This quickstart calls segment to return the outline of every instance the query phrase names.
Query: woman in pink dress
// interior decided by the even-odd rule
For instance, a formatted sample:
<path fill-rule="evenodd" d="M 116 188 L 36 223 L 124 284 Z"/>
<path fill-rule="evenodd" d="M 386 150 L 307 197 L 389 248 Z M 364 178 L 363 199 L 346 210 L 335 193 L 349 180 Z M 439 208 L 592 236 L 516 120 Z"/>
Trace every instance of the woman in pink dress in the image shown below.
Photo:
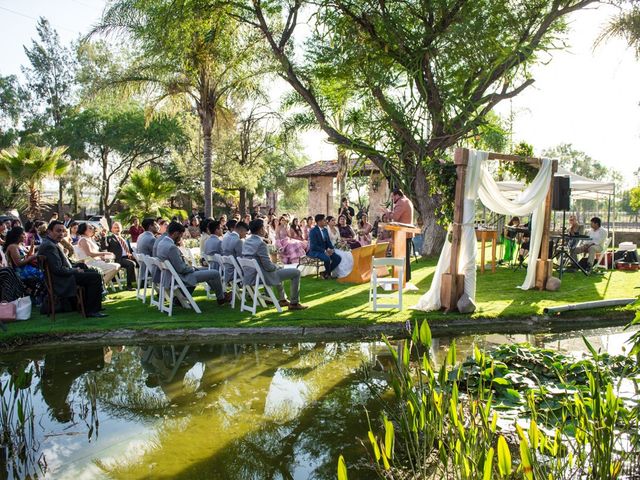
<path fill-rule="evenodd" d="M 288 222 L 285 216 L 280 216 L 279 224 L 276 230 L 276 246 L 284 264 L 289 264 L 298 263 L 300 257 L 305 256 L 305 242 L 290 237 L 290 231 Z"/>
<path fill-rule="evenodd" d="M 359 221 L 358 220 L 357 237 L 361 245 L 371 245 L 371 232 L 373 227 L 368 221 L 368 215 L 363 212 Z"/>

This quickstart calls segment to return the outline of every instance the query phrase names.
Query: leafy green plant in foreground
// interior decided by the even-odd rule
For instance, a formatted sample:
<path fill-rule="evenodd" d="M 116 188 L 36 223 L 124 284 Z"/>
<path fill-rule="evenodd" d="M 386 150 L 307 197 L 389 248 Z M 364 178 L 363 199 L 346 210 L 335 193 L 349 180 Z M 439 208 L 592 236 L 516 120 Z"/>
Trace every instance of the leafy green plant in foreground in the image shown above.
<path fill-rule="evenodd" d="M 381 478 L 444 479 L 563 479 L 578 478 L 604 480 L 620 478 L 625 462 L 638 445 L 638 398 L 623 399 L 618 393 L 621 383 L 614 384 L 614 377 L 633 373 L 625 360 L 600 354 L 584 339 L 591 356 L 581 363 L 569 358 L 552 358 L 549 375 L 564 394 L 559 401 L 555 394 L 548 398 L 549 387 L 540 382 L 517 384 L 503 367 L 505 363 L 474 347 L 474 357 L 461 364 L 456 362 L 456 344 L 452 341 L 446 361 L 436 370 L 431 353 L 431 334 L 427 323 L 414 327 L 411 340 L 400 342 L 397 350 L 385 339 L 393 360 L 386 376 L 394 397 L 383 409 L 380 434 L 370 425 L 367 445 L 374 471 Z M 510 408 L 517 418 L 506 421 L 497 411 Z M 339 465 L 339 478 L 347 479 L 346 462 L 341 458 Z M 524 354 L 526 347 L 519 346 L 511 353 Z M 495 355 L 505 360 L 507 353 L 503 350 Z M 535 360 L 536 354 L 527 357 Z M 553 405 L 545 405 L 551 399 Z"/>

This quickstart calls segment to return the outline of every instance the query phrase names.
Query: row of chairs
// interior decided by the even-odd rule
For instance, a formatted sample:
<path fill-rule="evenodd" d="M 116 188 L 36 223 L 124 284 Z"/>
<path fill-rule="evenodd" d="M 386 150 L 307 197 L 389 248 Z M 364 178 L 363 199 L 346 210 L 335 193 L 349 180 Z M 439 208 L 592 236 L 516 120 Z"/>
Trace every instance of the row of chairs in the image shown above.
<path fill-rule="evenodd" d="M 256 260 L 252 259 L 216 254 L 206 258 L 209 268 L 217 270 L 221 276 L 223 291 L 231 290 L 231 305 L 234 309 L 239 296 L 240 298 L 240 311 L 248 311 L 255 315 L 257 311 L 258 304 L 266 309 L 268 300 L 273 303 L 278 312 L 283 312 L 272 288 L 266 284 L 263 274 Z M 168 260 L 163 261 L 157 258 L 137 253 L 133 255 L 141 266 L 137 281 L 136 298 L 145 303 L 148 295 L 150 306 L 155 306 L 162 312 L 172 316 L 174 297 L 185 307 L 191 308 L 198 313 L 202 313 L 197 303 L 174 268 Z M 256 278 L 252 285 L 247 285 L 243 273 L 245 269 L 252 269 L 256 271 Z M 153 282 L 153 272 L 160 270 L 160 283 Z M 233 269 L 233 274 L 230 278 L 229 285 L 225 280 L 225 271 Z M 213 298 L 213 294 L 207 284 L 205 287 L 207 298 Z"/>

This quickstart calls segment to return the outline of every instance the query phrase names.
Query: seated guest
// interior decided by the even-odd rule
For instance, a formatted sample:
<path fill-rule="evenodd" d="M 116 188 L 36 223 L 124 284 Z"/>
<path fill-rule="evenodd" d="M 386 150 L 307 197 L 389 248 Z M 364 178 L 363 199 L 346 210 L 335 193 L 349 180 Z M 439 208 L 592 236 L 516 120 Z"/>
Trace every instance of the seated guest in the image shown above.
<path fill-rule="evenodd" d="M 590 269 L 594 266 L 596 253 L 602 253 L 604 250 L 605 244 L 608 237 L 608 232 L 605 228 L 601 227 L 601 219 L 598 217 L 593 217 L 590 222 L 591 224 L 591 229 L 585 233 L 591 239 L 576 248 L 576 253 L 588 253 L 588 265 Z"/>
<path fill-rule="evenodd" d="M 216 254 L 222 254 L 222 229 L 219 221 L 212 221 L 207 224 L 209 236 L 205 244 L 204 248 L 204 252 L 205 256 L 212 256 Z"/>
<path fill-rule="evenodd" d="M 276 230 L 276 242 L 275 244 L 283 263 L 288 264 L 298 263 L 300 257 L 305 256 L 306 246 L 304 241 L 291 238 L 290 231 L 287 218 L 284 215 L 280 217 L 279 224 Z"/>
<path fill-rule="evenodd" d="M 309 229 L 307 221 L 307 219 L 303 217 L 300 221 L 300 226 L 302 233 L 302 239 L 306 241 L 308 241 L 308 237 Z"/>
<path fill-rule="evenodd" d="M 304 234 L 302 227 L 299 222 L 298 218 L 292 218 L 291 225 L 289 229 L 289 234 L 290 238 L 295 239 L 301 241 L 305 241 Z"/>
<path fill-rule="evenodd" d="M 138 237 L 137 244 L 137 253 L 149 256 L 151 256 L 153 252 L 153 247 L 155 240 L 159 227 L 154 218 L 145 218 L 142 223 L 143 233 Z"/>
<path fill-rule="evenodd" d="M 128 231 L 132 243 L 136 243 L 138 241 L 138 237 L 145 231 L 143 227 L 140 225 L 138 217 L 135 216 L 131 218 L 132 224 Z"/>
<path fill-rule="evenodd" d="M 358 224 L 358 233 L 357 231 L 358 238 L 358 242 L 362 245 L 370 245 L 372 240 L 372 233 L 373 227 L 368 221 L 368 215 L 363 212 L 360 217 Z"/>
<path fill-rule="evenodd" d="M 156 237 L 152 249 L 152 256 L 157 258 L 157 248 L 159 243 L 167 234 L 167 230 L 169 223 L 166 219 L 161 219 L 157 222 L 158 224 L 158 230 L 156 233 Z"/>
<path fill-rule="evenodd" d="M 63 239 L 59 243 L 59 244 L 68 258 L 72 258 L 75 254 L 73 243 L 69 230 L 65 227 L 65 235 Z M 77 231 L 77 226 L 76 229 Z"/>
<path fill-rule="evenodd" d="M 63 217 L 63 221 L 65 228 L 69 229 L 69 226 L 73 220 L 73 219 L 70 213 L 66 212 L 68 213 L 64 213 Z"/>
<path fill-rule="evenodd" d="M 277 226 L 275 216 L 267 216 L 267 220 L 265 223 L 265 238 L 268 244 L 275 245 L 276 243 L 276 234 Z"/>
<path fill-rule="evenodd" d="M 242 256 L 242 252 L 244 240 L 248 232 L 248 225 L 243 222 L 233 223 L 236 221 L 232 220 L 227 225 L 234 225 L 234 230 L 226 233 L 221 242 L 222 255 L 227 256 L 239 257 Z M 230 266 L 225 265 L 225 282 L 229 282 L 233 280 L 234 269 Z"/>
<path fill-rule="evenodd" d="M 223 233 L 226 233 L 228 230 L 227 223 L 228 219 L 226 214 L 222 214 L 220 218 L 220 222 Z"/>
<path fill-rule="evenodd" d="M 215 293 L 218 304 L 222 305 L 226 303 L 230 300 L 230 296 L 224 294 L 219 271 L 214 270 L 210 270 L 204 267 L 196 268 L 186 263 L 178 246 L 186 229 L 180 222 L 171 222 L 168 227 L 166 236 L 162 237 L 158 245 L 157 252 L 159 259 L 163 261 L 168 260 L 189 290 L 193 291 L 198 283 L 206 282 Z"/>
<path fill-rule="evenodd" d="M 78 228 L 78 233 L 80 237 L 78 244 L 78 254 L 81 260 L 85 260 L 88 265 L 96 268 L 103 274 L 105 285 L 109 284 L 115 277 L 121 265 L 114 263 L 108 263 L 107 260 L 114 260 L 115 256 L 110 252 L 106 252 L 100 251 L 98 245 L 94 239 L 95 232 L 95 228 L 91 225 L 87 223 L 81 223 Z"/>
<path fill-rule="evenodd" d="M 339 256 L 335 254 L 335 248 L 329 237 L 327 230 L 325 230 L 326 222 L 324 214 L 316 214 L 315 219 L 316 225 L 311 229 L 309 237 L 309 249 L 307 256 L 320 259 L 324 262 L 325 270 L 322 275 L 325 279 L 330 277 L 332 271 L 337 268 L 341 260 Z"/>
<path fill-rule="evenodd" d="M 55 295 L 62 298 L 76 297 L 76 285 L 84 287 L 84 304 L 87 317 L 105 317 L 106 315 L 100 312 L 102 297 L 102 279 L 100 274 L 94 271 L 84 269 L 80 266 L 72 265 L 62 251 L 58 244 L 65 234 L 63 222 L 55 221 L 49 224 L 47 228 L 47 235 L 43 240 L 38 252 L 45 257 L 52 276 L 52 283 Z"/>
<path fill-rule="evenodd" d="M 0 222 L 0 245 L 2 245 L 4 244 L 6 239 L 6 235 L 8 230 L 5 222 Z"/>
<path fill-rule="evenodd" d="M 205 245 L 210 235 L 208 231 L 208 224 L 214 219 L 210 218 L 206 218 L 200 222 L 199 227 L 200 231 L 199 244 L 199 248 L 201 260 L 204 260 L 205 252 Z"/>
<path fill-rule="evenodd" d="M 355 239 L 356 235 L 351 225 L 347 223 L 347 215 L 341 214 L 338 218 L 338 230 L 340 234 L 340 238 L 348 244 L 351 249 L 353 249 L 361 247 L 361 244 Z"/>
<path fill-rule="evenodd" d="M 79 236 L 77 232 L 79 225 L 79 223 L 75 221 L 72 221 L 67 228 L 68 230 L 68 238 L 69 238 L 72 245 L 77 245 L 78 242 L 80 237 Z"/>
<path fill-rule="evenodd" d="M 10 220 L 10 224 L 8 228 L 9 229 L 14 228 L 19 226 L 21 227 L 23 226 L 21 221 L 17 218 L 13 218 L 15 219 Z M 27 232 L 30 230 L 26 228 L 26 224 L 24 228 L 26 233 Z"/>
<path fill-rule="evenodd" d="M 133 290 L 136 282 L 136 277 L 135 270 L 138 265 L 133 257 L 130 246 L 126 240 L 121 236 L 122 226 L 119 222 L 114 222 L 111 229 L 112 235 L 109 235 L 106 240 L 106 247 L 107 251 L 112 253 L 115 257 L 115 262 L 119 264 L 122 268 L 126 270 L 127 282 L 127 290 Z"/>
<path fill-rule="evenodd" d="M 252 219 L 250 214 L 246 214 L 242 217 L 242 221 L 248 225 Z"/>
<path fill-rule="evenodd" d="M 199 228 L 200 223 L 199 219 L 196 215 L 190 219 L 188 230 L 189 233 L 189 237 L 195 239 L 199 239 L 201 234 L 200 227 Z"/>
<path fill-rule="evenodd" d="M 14 268 L 18 276 L 29 289 L 32 297 L 37 298 L 44 292 L 44 274 L 37 266 L 37 257 L 35 254 L 35 247 L 32 243 L 28 249 L 24 245 L 26 237 L 23 227 L 16 227 L 8 232 L 5 243 L 2 247 L 6 255 L 8 265 Z"/>
<path fill-rule="evenodd" d="M 261 270 L 267 285 L 277 287 L 280 306 L 288 306 L 289 310 L 302 310 L 309 307 L 299 304 L 299 291 L 301 272 L 294 268 L 279 268 L 271 261 L 266 244 L 263 240 L 264 234 L 264 221 L 261 219 L 252 220 L 249 226 L 252 235 L 243 243 L 242 256 L 256 260 Z M 253 285 L 255 281 L 256 272 L 251 269 L 246 269 L 244 280 L 247 285 Z M 291 279 L 290 300 L 286 300 L 285 292 L 282 284 L 283 280 Z"/>
<path fill-rule="evenodd" d="M 57 212 L 53 212 L 50 218 L 49 223 L 52 221 L 56 221 L 58 220 L 59 214 Z"/>

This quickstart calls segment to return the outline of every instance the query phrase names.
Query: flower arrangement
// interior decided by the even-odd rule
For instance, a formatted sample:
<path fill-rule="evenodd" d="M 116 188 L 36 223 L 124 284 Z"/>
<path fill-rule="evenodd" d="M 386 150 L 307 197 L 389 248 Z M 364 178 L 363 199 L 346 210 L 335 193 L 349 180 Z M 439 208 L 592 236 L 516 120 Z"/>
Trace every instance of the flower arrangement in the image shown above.
<path fill-rule="evenodd" d="M 344 239 L 340 238 L 335 243 L 335 247 L 338 249 L 345 251 L 350 251 L 351 249 L 349 245 Z"/>

